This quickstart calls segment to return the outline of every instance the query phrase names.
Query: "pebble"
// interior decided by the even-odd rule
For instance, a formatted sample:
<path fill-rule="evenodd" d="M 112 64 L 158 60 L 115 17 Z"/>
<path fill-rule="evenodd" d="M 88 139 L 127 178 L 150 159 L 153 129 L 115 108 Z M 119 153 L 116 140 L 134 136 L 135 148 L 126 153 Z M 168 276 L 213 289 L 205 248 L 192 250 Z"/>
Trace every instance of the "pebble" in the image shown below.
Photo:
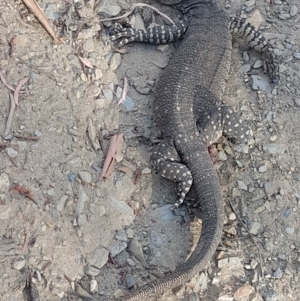
<path fill-rule="evenodd" d="M 294 16 L 298 13 L 298 7 L 296 5 L 292 5 L 290 8 L 289 15 L 293 17 Z"/>
<path fill-rule="evenodd" d="M 230 212 L 228 219 L 232 221 L 236 220 L 236 214 L 232 212 L 231 214 Z"/>
<path fill-rule="evenodd" d="M 295 58 L 300 60 L 300 53 L 298 52 L 294 52 L 294 56 Z"/>
<path fill-rule="evenodd" d="M 283 154 L 285 150 L 283 146 L 273 143 L 271 144 L 267 144 L 263 145 L 263 150 L 268 152 L 269 154 L 276 155 Z"/>
<path fill-rule="evenodd" d="M 285 217 L 288 218 L 292 215 L 292 210 L 288 208 L 289 209 L 285 209 L 283 214 L 284 214 Z"/>
<path fill-rule="evenodd" d="M 14 269 L 19 270 L 21 270 L 23 267 L 24 269 L 24 267 L 26 263 L 25 259 L 23 259 L 15 261 L 14 266 L 13 264 Z"/>
<path fill-rule="evenodd" d="M 122 103 L 125 108 L 127 112 L 133 111 L 136 105 L 135 104 L 133 100 L 127 95 L 126 95 L 125 99 Z"/>
<path fill-rule="evenodd" d="M 93 293 L 97 293 L 98 291 L 98 284 L 96 280 L 94 279 L 92 279 L 90 283 L 90 292 Z"/>
<path fill-rule="evenodd" d="M 258 60 L 254 63 L 253 68 L 255 69 L 259 68 L 263 66 L 263 64 L 262 60 Z"/>
<path fill-rule="evenodd" d="M 119 53 L 114 53 L 111 59 L 110 64 L 110 69 L 114 71 L 120 66 L 121 62 L 121 54 Z"/>
<path fill-rule="evenodd" d="M 268 169 L 269 168 L 265 165 L 261 166 L 260 166 L 258 170 L 260 173 L 263 173 L 267 171 Z"/>
<path fill-rule="evenodd" d="M 145 31 L 146 31 L 146 30 L 142 16 L 138 13 L 134 15 L 135 17 L 135 21 L 134 28 L 139 29 Z"/>
<path fill-rule="evenodd" d="M 134 233 L 133 229 L 129 228 L 126 230 L 126 231 L 128 238 L 131 239 L 134 237 Z"/>
<path fill-rule="evenodd" d="M 257 235 L 259 232 L 260 227 L 261 229 L 261 224 L 258 222 L 255 221 L 251 223 L 249 227 L 250 232 L 254 235 Z"/>
<path fill-rule="evenodd" d="M 151 174 L 151 169 L 149 167 L 145 167 L 142 171 L 142 174 Z"/>
<path fill-rule="evenodd" d="M 5 173 L 1 173 L 0 176 L 0 193 L 6 193 L 9 188 L 10 184 L 8 175 Z"/>
<path fill-rule="evenodd" d="M 127 248 L 127 243 L 122 241 L 116 241 L 112 243 L 108 248 L 109 251 L 112 257 L 114 257 L 120 253 L 125 249 Z"/>
<path fill-rule="evenodd" d="M 161 52 L 165 52 L 169 50 L 170 49 L 170 45 L 169 44 L 165 44 L 163 45 L 159 45 L 157 48 L 157 50 Z"/>
<path fill-rule="evenodd" d="M 56 205 L 57 210 L 61 212 L 63 210 L 68 199 L 68 197 L 69 196 L 66 195 L 62 196 L 60 200 L 57 202 L 57 207 Z"/>
<path fill-rule="evenodd" d="M 98 207 L 98 216 L 101 217 L 104 215 L 105 215 L 106 211 L 105 207 L 102 205 Z"/>
<path fill-rule="evenodd" d="M 280 279 L 281 278 L 283 274 L 280 268 L 278 268 L 274 273 L 273 277 L 277 279 Z"/>
<path fill-rule="evenodd" d="M 136 237 L 130 242 L 129 246 L 129 250 L 138 260 L 142 261 L 144 259 L 144 255 L 143 251 L 142 246 Z"/>
<path fill-rule="evenodd" d="M 286 227 L 285 230 L 286 233 L 290 235 L 294 233 L 294 228 L 292 227 Z"/>
<path fill-rule="evenodd" d="M 128 258 L 127 261 L 128 264 L 133 267 L 136 266 L 135 262 L 130 258 Z"/>
<path fill-rule="evenodd" d="M 281 13 L 278 15 L 279 19 L 283 20 L 287 20 L 287 19 L 291 18 L 291 15 L 288 13 Z"/>
<path fill-rule="evenodd" d="M 102 0 L 104 1 L 99 1 L 98 4 L 95 9 L 96 13 L 101 15 L 102 14 L 108 17 L 112 17 L 116 16 L 120 13 L 121 9 L 121 7 L 117 4 L 117 0 Z"/>
<path fill-rule="evenodd" d="M 235 291 L 234 296 L 235 300 L 240 301 L 238 300 L 242 301 L 247 299 L 255 292 L 255 288 L 248 284 L 245 284 L 239 288 Z"/>
<path fill-rule="evenodd" d="M 16 158 L 18 156 L 18 152 L 13 148 L 12 147 L 9 147 L 5 148 L 5 151 L 9 157 L 14 158 Z"/>
<path fill-rule="evenodd" d="M 105 248 L 102 247 L 100 248 L 95 249 L 92 260 L 91 259 L 91 264 L 97 268 L 100 269 L 107 263 L 109 256 L 109 251 Z"/>
<path fill-rule="evenodd" d="M 249 64 L 245 64 L 243 65 L 239 68 L 239 72 L 242 74 L 247 74 L 247 72 L 249 72 L 251 68 L 251 65 Z"/>
<path fill-rule="evenodd" d="M 80 227 L 84 225 L 85 223 L 86 225 L 87 219 L 87 218 L 85 214 L 81 214 L 78 216 L 77 223 L 79 227 L 80 225 Z"/>
<path fill-rule="evenodd" d="M 130 274 L 126 277 L 126 285 L 129 290 L 131 288 L 134 287 L 135 283 L 134 277 Z"/>
<path fill-rule="evenodd" d="M 102 88 L 102 92 L 104 96 L 107 100 L 112 101 L 114 96 L 112 89 L 108 88 L 104 88 L 103 90 Z"/>
<path fill-rule="evenodd" d="M 249 55 L 247 51 L 244 51 L 243 54 L 243 58 L 244 62 L 248 63 L 249 61 Z"/>
<path fill-rule="evenodd" d="M 125 231 L 126 230 L 120 229 L 122 230 L 117 231 L 117 234 L 115 236 L 116 239 L 122 241 L 127 241 L 128 237 L 127 239 L 127 235 Z"/>
<path fill-rule="evenodd" d="M 85 171 L 81 172 L 79 172 L 79 176 L 81 180 L 85 183 L 91 183 L 92 181 L 92 177 L 90 173 Z"/>
<path fill-rule="evenodd" d="M 246 191 L 248 190 L 246 184 L 242 181 L 237 181 L 238 187 L 240 189 Z"/>
<path fill-rule="evenodd" d="M 6 208 L 5 210 L 5 206 L 3 209 L 3 206 L 0 212 L 0 220 L 4 220 L 8 219 L 10 215 L 9 216 L 10 210 L 10 208 Z"/>
<path fill-rule="evenodd" d="M 89 265 L 87 270 L 86 273 L 88 275 L 93 277 L 97 276 L 100 272 L 101 271 L 97 268 L 91 265 Z"/>
<path fill-rule="evenodd" d="M 85 204 L 88 199 L 88 198 L 85 192 L 82 187 L 83 186 L 79 186 L 78 196 L 78 200 L 76 206 L 76 212 L 77 214 L 81 214 L 83 211 Z"/>
<path fill-rule="evenodd" d="M 34 134 L 36 137 L 41 137 L 42 133 L 40 131 L 36 130 L 35 129 Z"/>
<path fill-rule="evenodd" d="M 270 90 L 270 85 L 268 81 L 265 77 L 263 77 L 255 75 L 251 75 L 250 78 L 250 82 L 252 89 L 256 91 L 259 90 L 263 91 Z"/>
<path fill-rule="evenodd" d="M 277 189 L 276 188 L 272 183 L 268 182 L 267 181 L 264 185 L 264 188 L 267 195 L 272 195 L 277 193 Z"/>
<path fill-rule="evenodd" d="M 119 201 L 112 197 L 110 199 L 110 205 L 119 212 L 130 217 L 134 217 L 134 212 L 132 208 L 123 201 Z"/>
<path fill-rule="evenodd" d="M 220 161 L 226 161 L 227 160 L 227 156 L 225 152 L 223 151 L 219 151 L 218 153 L 218 157 Z"/>

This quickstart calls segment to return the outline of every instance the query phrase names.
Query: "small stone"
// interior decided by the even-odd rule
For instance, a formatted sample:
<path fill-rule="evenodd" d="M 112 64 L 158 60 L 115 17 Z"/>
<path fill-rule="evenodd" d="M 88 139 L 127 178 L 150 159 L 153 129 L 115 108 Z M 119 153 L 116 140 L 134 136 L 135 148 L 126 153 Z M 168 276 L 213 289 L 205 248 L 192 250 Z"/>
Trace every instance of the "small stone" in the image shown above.
<path fill-rule="evenodd" d="M 26 263 L 25 259 L 23 259 L 15 261 L 14 266 L 13 264 L 14 269 L 19 270 L 21 270 L 23 267 L 24 269 L 24 267 Z"/>
<path fill-rule="evenodd" d="M 5 148 L 5 151 L 9 157 L 14 158 L 16 158 L 18 156 L 18 152 L 13 148 L 12 147 L 9 147 Z"/>
<path fill-rule="evenodd" d="M 127 241 L 128 237 L 127 239 L 127 235 L 125 231 L 126 230 L 120 229 L 122 230 L 119 230 L 115 236 L 116 239 L 122 241 Z"/>
<path fill-rule="evenodd" d="M 289 209 L 285 209 L 283 213 L 286 218 L 289 218 L 292 214 L 292 210 L 288 208 Z"/>
<path fill-rule="evenodd" d="M 128 258 L 127 261 L 128 264 L 133 267 L 136 266 L 135 262 L 130 258 Z"/>
<path fill-rule="evenodd" d="M 143 19 L 141 15 L 137 13 L 136 15 L 135 13 L 135 23 L 134 27 L 137 29 L 141 30 L 146 31 L 146 30 Z"/>
<path fill-rule="evenodd" d="M 245 284 L 239 288 L 234 294 L 234 297 L 236 301 L 240 300 L 242 301 L 247 299 L 252 295 L 255 293 L 255 288 L 249 285 L 249 284 Z"/>
<path fill-rule="evenodd" d="M 223 151 L 219 151 L 218 153 L 218 157 L 220 161 L 226 161 L 227 160 L 227 156 L 225 152 Z"/>
<path fill-rule="evenodd" d="M 241 190 L 247 191 L 248 190 L 246 184 L 242 181 L 237 181 L 238 185 L 238 188 Z"/>
<path fill-rule="evenodd" d="M 286 233 L 290 235 L 294 233 L 294 228 L 292 227 L 286 227 L 285 230 Z"/>
<path fill-rule="evenodd" d="M 134 277 L 133 276 L 129 274 L 126 279 L 126 285 L 129 290 L 131 288 L 134 287 L 135 283 Z"/>
<path fill-rule="evenodd" d="M 294 56 L 295 58 L 300 60 L 300 53 L 298 52 L 294 52 Z"/>
<path fill-rule="evenodd" d="M 113 295 L 115 299 L 116 299 L 123 296 L 124 294 L 122 290 L 121 289 L 117 289 L 114 293 Z"/>
<path fill-rule="evenodd" d="M 144 254 L 142 249 L 142 245 L 140 243 L 137 238 L 135 238 L 130 242 L 129 246 L 129 250 L 138 260 L 142 261 L 144 258 Z"/>
<path fill-rule="evenodd" d="M 258 60 L 254 63 L 253 68 L 255 69 L 259 68 L 263 66 L 263 64 L 262 60 Z"/>
<path fill-rule="evenodd" d="M 84 172 L 79 172 L 79 176 L 81 180 L 85 183 L 91 183 L 92 181 L 92 177 L 90 173 L 88 172 L 82 171 Z"/>
<path fill-rule="evenodd" d="M 126 230 L 126 231 L 128 238 L 131 239 L 134 237 L 134 233 L 133 229 L 129 228 Z"/>
<path fill-rule="evenodd" d="M 112 101 L 114 96 L 113 91 L 110 87 L 108 87 L 103 89 L 102 88 L 102 92 L 104 96 L 107 100 Z"/>
<path fill-rule="evenodd" d="M 151 230 L 150 234 L 150 238 L 152 243 L 155 247 L 159 248 L 167 244 L 168 240 L 167 236 L 165 234 L 159 233 L 153 230 Z"/>
<path fill-rule="evenodd" d="M 268 167 L 265 165 L 261 166 L 260 166 L 258 170 L 260 173 L 263 173 L 267 171 Z"/>
<path fill-rule="evenodd" d="M 88 199 L 88 198 L 85 192 L 81 186 L 79 186 L 78 196 L 78 200 L 76 206 L 76 212 L 77 214 L 81 214 L 83 211 L 85 204 L 85 203 Z"/>
<path fill-rule="evenodd" d="M 109 252 L 107 249 L 103 248 L 98 248 L 94 251 L 93 258 L 91 261 L 91 264 L 97 268 L 100 269 L 106 264 L 108 260 Z"/>
<path fill-rule="evenodd" d="M 244 62 L 248 63 L 249 61 L 249 56 L 247 51 L 244 51 L 243 54 L 243 58 Z"/>
<path fill-rule="evenodd" d="M 169 50 L 170 48 L 169 44 L 165 44 L 163 45 L 159 45 L 157 48 L 157 50 L 161 52 L 165 52 Z"/>
<path fill-rule="evenodd" d="M 77 221 L 78 225 L 79 226 L 81 227 L 82 226 L 87 222 L 87 218 L 85 214 L 80 214 L 78 217 Z"/>
<path fill-rule="evenodd" d="M 0 220 L 4 220 L 9 219 L 10 208 L 9 207 L 5 209 L 5 206 L 4 209 L 2 205 L 1 208 L 2 206 L 0 213 Z"/>
<path fill-rule="evenodd" d="M 272 195 L 276 193 L 277 193 L 277 189 L 276 188 L 272 183 L 268 182 L 267 181 L 264 185 L 264 188 L 267 195 Z"/>
<path fill-rule="evenodd" d="M 291 18 L 291 15 L 287 13 L 281 13 L 278 15 L 279 19 L 283 20 L 287 20 L 287 19 Z"/>
<path fill-rule="evenodd" d="M 250 78 L 250 82 L 252 89 L 256 91 L 259 90 L 263 91 L 270 90 L 270 85 L 266 78 L 264 78 L 260 76 L 255 75 L 251 75 Z"/>
<path fill-rule="evenodd" d="M 133 111 L 135 107 L 135 104 L 133 100 L 127 95 L 126 95 L 125 99 L 122 103 L 124 106 L 127 112 Z"/>
<path fill-rule="evenodd" d="M 120 253 L 125 249 L 127 248 L 127 243 L 122 241 L 116 241 L 112 243 L 108 248 L 109 251 L 112 257 L 114 257 Z"/>
<path fill-rule="evenodd" d="M 93 293 L 97 293 L 98 291 L 98 284 L 96 280 L 94 279 L 92 279 L 90 283 L 90 292 Z"/>
<path fill-rule="evenodd" d="M 86 273 L 88 275 L 93 277 L 97 276 L 100 272 L 100 269 L 97 268 L 91 265 L 89 265 L 87 270 Z"/>
<path fill-rule="evenodd" d="M 267 144 L 263 145 L 263 150 L 268 152 L 270 154 L 274 155 L 283 154 L 285 150 L 283 146 L 273 143 L 271 144 Z"/>
<path fill-rule="evenodd" d="M 239 69 L 239 72 L 244 75 L 245 74 L 246 74 L 250 71 L 251 67 L 251 65 L 247 63 L 247 64 L 242 65 Z"/>
<path fill-rule="evenodd" d="M 278 136 L 274 135 L 269 138 L 269 139 L 271 142 L 275 142 L 277 138 L 277 137 Z"/>
<path fill-rule="evenodd" d="M 101 0 L 103 1 L 99 1 L 98 4 L 95 9 L 97 13 L 97 14 L 104 15 L 108 17 L 112 17 L 116 16 L 120 13 L 121 9 L 122 8 L 118 5 L 117 0 Z"/>
<path fill-rule="evenodd" d="M 147 167 L 142 170 L 142 174 L 151 174 L 151 169 Z"/>
<path fill-rule="evenodd" d="M 261 224 L 258 222 L 255 221 L 251 223 L 249 227 L 250 232 L 254 235 L 257 235 L 259 232 L 260 227 L 261 229 Z"/>
<path fill-rule="evenodd" d="M 225 227 L 224 225 L 224 230 L 225 232 L 234 236 L 238 235 L 237 234 L 237 232 L 234 226 L 232 225 L 226 225 Z"/>
<path fill-rule="evenodd" d="M 250 265 L 251 269 L 255 269 L 258 264 L 258 262 L 254 259 L 252 259 L 250 263 Z"/>
<path fill-rule="evenodd" d="M 120 66 L 121 62 L 121 54 L 119 53 L 114 53 L 114 54 L 111 59 L 110 64 L 110 69 L 114 71 L 115 70 Z"/>
<path fill-rule="evenodd" d="M 298 12 L 298 7 L 296 5 L 292 5 L 290 8 L 290 13 L 289 11 L 290 15 L 291 17 L 292 15 L 292 17 L 296 15 Z"/>
<path fill-rule="evenodd" d="M 57 210 L 61 212 L 64 208 L 67 200 L 68 200 L 68 196 L 67 195 L 63 195 L 65 196 L 62 196 L 60 200 L 58 201 L 57 206 L 56 205 Z"/>
<path fill-rule="evenodd" d="M 132 208 L 123 201 L 119 201 L 112 197 L 110 199 L 110 205 L 119 212 L 130 217 L 134 217 L 134 212 Z"/>
<path fill-rule="evenodd" d="M 8 175 L 5 173 L 1 173 L 0 176 L 0 193 L 6 193 L 9 188 L 10 184 Z"/>
<path fill-rule="evenodd" d="M 105 207 L 102 205 L 98 207 L 98 216 L 101 217 L 104 215 L 105 215 L 106 211 Z"/>
<path fill-rule="evenodd" d="M 231 214 L 230 212 L 228 219 L 232 221 L 236 220 L 236 214 L 232 212 Z"/>
<path fill-rule="evenodd" d="M 277 279 L 280 279 L 281 278 L 283 274 L 280 268 L 278 268 L 274 273 L 273 277 Z"/>
<path fill-rule="evenodd" d="M 40 131 L 36 130 L 35 129 L 34 133 L 36 137 L 41 137 L 42 133 Z"/>

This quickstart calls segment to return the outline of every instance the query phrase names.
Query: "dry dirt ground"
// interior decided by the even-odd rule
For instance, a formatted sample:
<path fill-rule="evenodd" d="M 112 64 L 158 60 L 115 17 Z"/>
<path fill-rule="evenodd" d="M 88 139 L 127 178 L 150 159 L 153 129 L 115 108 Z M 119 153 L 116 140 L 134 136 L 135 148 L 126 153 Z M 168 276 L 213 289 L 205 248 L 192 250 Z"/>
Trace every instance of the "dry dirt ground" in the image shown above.
<path fill-rule="evenodd" d="M 200 221 L 183 206 L 179 216 L 173 216 L 169 209 L 174 200 L 174 186 L 153 173 L 149 164 L 149 158 L 156 134 L 153 123 L 152 104 L 155 85 L 171 54 L 180 42 L 162 47 L 137 43 L 123 47 L 130 51 L 125 54 L 116 53 L 107 41 L 108 28 L 99 23 L 99 14 L 116 15 L 129 7 L 130 1 L 79 1 L 39 0 L 40 5 L 65 43 L 56 46 L 42 27 L 19 0 L 8 0 L 0 2 L 0 73 L 14 89 L 23 78 L 29 78 L 19 96 L 19 106 L 15 109 L 11 130 L 5 135 L 5 127 L 10 109 L 10 89 L 0 83 L 0 301 L 34 300 L 28 288 L 24 289 L 28 274 L 36 285 L 41 300 L 113 300 L 133 287 L 139 286 L 172 270 L 187 257 L 201 229 Z M 226 217 L 222 242 L 207 270 L 182 287 L 162 295 L 158 300 L 215 300 L 222 301 L 245 300 L 253 301 L 300 300 L 299 276 L 300 268 L 299 244 L 300 118 L 300 26 L 297 0 L 247 0 L 234 1 L 226 0 L 223 4 L 228 10 L 248 17 L 270 39 L 280 60 L 281 78 L 278 86 L 271 86 L 262 71 L 260 57 L 254 51 L 233 47 L 231 72 L 224 101 L 232 105 L 250 123 L 254 136 L 249 146 L 235 146 L 224 140 L 218 142 L 219 159 L 216 165 L 222 186 Z M 124 135 L 112 174 L 104 181 L 100 176 L 111 136 L 116 133 Z M 162 18 L 148 9 L 138 9 L 134 11 L 136 26 L 142 27 L 154 22 L 162 24 Z M 117 105 L 125 75 L 128 80 L 128 96 L 124 104 Z M 176 19 L 176 12 L 148 1 L 172 17 Z M 94 68 L 83 67 L 79 56 L 87 58 Z"/>

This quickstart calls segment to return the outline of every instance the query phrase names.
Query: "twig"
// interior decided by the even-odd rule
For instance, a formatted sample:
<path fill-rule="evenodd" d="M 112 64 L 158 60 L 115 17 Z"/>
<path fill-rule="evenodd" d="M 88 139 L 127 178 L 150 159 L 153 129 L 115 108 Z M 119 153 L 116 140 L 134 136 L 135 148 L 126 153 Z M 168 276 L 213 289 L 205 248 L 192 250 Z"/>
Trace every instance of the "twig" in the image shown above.
<path fill-rule="evenodd" d="M 19 93 L 23 85 L 27 82 L 29 78 L 27 77 L 26 77 L 21 80 L 20 81 L 16 88 L 14 92 L 14 99 L 15 103 L 18 107 L 19 103 L 18 102 Z"/>
<path fill-rule="evenodd" d="M 39 137 L 29 137 L 17 135 L 14 135 L 14 137 L 19 139 L 22 140 L 33 141 L 37 141 L 41 138 Z"/>
<path fill-rule="evenodd" d="M 109 147 L 107 154 L 102 171 L 100 177 L 101 178 L 103 179 L 108 177 L 112 171 L 114 164 L 117 152 L 117 149 L 122 140 L 123 134 L 118 134 L 120 135 L 115 135 L 111 137 Z"/>
<path fill-rule="evenodd" d="M 128 81 L 126 77 L 124 77 L 123 89 L 121 97 L 118 103 L 118 104 L 122 104 L 120 103 L 124 102 L 125 99 L 127 94 L 128 88 Z"/>
<path fill-rule="evenodd" d="M 27 7 L 35 16 L 43 26 L 49 34 L 53 39 L 55 43 L 60 43 L 60 42 L 56 35 L 47 18 L 44 13 L 35 0 L 22 0 Z"/>
<path fill-rule="evenodd" d="M 9 85 L 4 77 L 0 71 L 0 78 L 2 82 L 6 87 L 12 91 L 16 91 L 15 90 L 11 85 Z"/>
<path fill-rule="evenodd" d="M 13 119 L 14 112 L 15 108 L 15 101 L 12 94 L 10 93 L 9 93 L 11 105 L 10 108 L 9 116 L 8 116 L 5 128 L 4 136 L 7 136 L 10 131 L 11 126 Z"/>
<path fill-rule="evenodd" d="M 124 18 L 128 16 L 133 12 L 136 7 L 148 7 L 154 10 L 159 14 L 165 18 L 173 25 L 175 24 L 168 16 L 164 14 L 154 7 L 150 5 L 142 3 L 135 3 L 137 4 L 132 4 L 130 8 L 129 8 L 127 12 L 120 16 L 111 18 L 101 19 L 100 20 L 101 22 L 105 21 L 116 20 Z"/>

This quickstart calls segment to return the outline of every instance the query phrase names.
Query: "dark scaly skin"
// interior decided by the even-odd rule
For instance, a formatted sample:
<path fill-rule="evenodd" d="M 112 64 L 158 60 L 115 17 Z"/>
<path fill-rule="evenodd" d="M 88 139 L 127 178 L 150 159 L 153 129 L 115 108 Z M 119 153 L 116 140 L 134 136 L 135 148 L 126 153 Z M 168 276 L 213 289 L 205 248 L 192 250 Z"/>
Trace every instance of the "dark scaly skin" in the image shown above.
<path fill-rule="evenodd" d="M 116 300 L 121 301 L 131 301 L 146 300 L 185 283 L 205 268 L 211 259 L 221 239 L 224 220 L 223 204 L 218 176 L 214 168 L 207 149 L 209 138 L 214 133 L 209 133 L 206 137 L 197 127 L 196 121 L 205 119 L 208 112 L 215 110 L 221 103 L 222 98 L 229 69 L 231 53 L 231 34 L 228 28 L 229 20 L 227 15 L 216 1 L 201 1 L 189 0 L 180 2 L 179 0 L 163 0 L 162 3 L 168 4 L 177 3 L 176 8 L 189 15 L 189 26 L 182 43 L 170 60 L 157 84 L 154 106 L 154 114 L 157 123 L 163 133 L 164 145 L 172 146 L 169 153 L 175 149 L 180 160 L 191 173 L 202 211 L 202 233 L 195 250 L 189 259 L 178 267 L 173 273 L 143 286 L 127 295 Z M 160 163 L 155 151 L 152 157 L 153 164 L 157 170 Z M 166 162 L 178 162 L 176 158 L 170 159 Z M 270 65 L 274 58 L 271 53 Z M 261 50 L 269 55 L 268 50 Z M 190 4 L 194 7 L 190 11 Z M 276 73 L 277 64 L 274 64 Z M 210 124 L 210 130 L 214 129 Z"/>

